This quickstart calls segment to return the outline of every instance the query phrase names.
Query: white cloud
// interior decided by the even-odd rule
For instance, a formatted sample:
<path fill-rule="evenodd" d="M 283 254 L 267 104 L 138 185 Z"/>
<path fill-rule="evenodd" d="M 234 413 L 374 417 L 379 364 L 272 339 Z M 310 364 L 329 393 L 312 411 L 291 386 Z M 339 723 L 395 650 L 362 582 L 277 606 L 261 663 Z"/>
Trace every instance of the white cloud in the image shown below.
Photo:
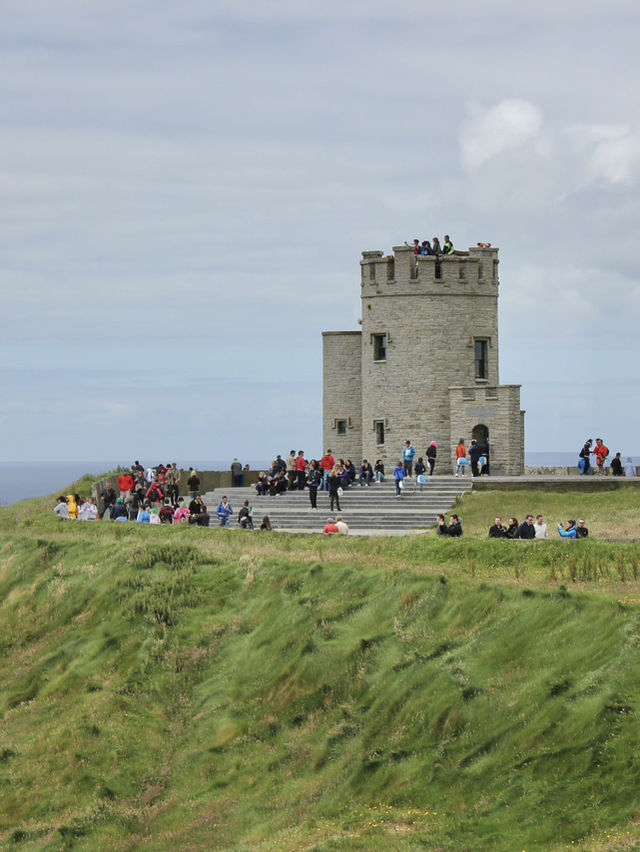
<path fill-rule="evenodd" d="M 474 171 L 491 158 L 510 149 L 517 148 L 539 137 L 543 127 L 543 118 L 539 109 L 533 104 L 521 99 L 506 99 L 486 110 L 473 109 L 474 114 L 463 128 L 460 139 L 460 145 L 463 164 L 470 171 Z"/>

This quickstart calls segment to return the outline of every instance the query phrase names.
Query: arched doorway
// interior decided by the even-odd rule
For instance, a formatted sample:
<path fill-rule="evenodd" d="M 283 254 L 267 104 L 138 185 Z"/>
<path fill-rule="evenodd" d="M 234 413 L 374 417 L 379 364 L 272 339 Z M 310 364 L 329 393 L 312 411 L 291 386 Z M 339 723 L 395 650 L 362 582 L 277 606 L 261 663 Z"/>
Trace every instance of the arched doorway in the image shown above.
<path fill-rule="evenodd" d="M 490 458 L 489 435 L 489 428 L 484 424 L 478 424 L 472 428 L 471 437 L 475 440 L 485 456 L 486 462 L 482 467 L 478 469 L 478 474 L 484 474 L 488 475 L 490 472 Z"/>

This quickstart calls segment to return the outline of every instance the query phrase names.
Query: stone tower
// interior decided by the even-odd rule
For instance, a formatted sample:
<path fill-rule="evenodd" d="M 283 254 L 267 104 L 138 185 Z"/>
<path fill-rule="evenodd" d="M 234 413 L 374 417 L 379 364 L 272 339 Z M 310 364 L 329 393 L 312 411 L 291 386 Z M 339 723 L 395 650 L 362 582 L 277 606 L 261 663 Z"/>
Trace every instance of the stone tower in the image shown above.
<path fill-rule="evenodd" d="M 388 467 L 399 461 L 404 443 L 409 438 L 422 456 L 433 439 L 438 449 L 437 473 L 451 472 L 455 463 L 455 447 L 460 437 L 468 444 L 471 438 L 489 440 L 492 473 L 521 474 L 524 468 L 524 412 L 520 410 L 520 385 L 500 386 L 498 347 L 498 249 L 473 248 L 436 261 L 434 257 L 414 257 L 412 249 L 402 246 L 386 257 L 379 251 L 364 251 L 361 266 L 362 331 L 323 333 L 324 382 L 323 415 L 323 451 L 331 447 L 336 457 L 351 458 L 357 466 L 363 457 L 373 462 L 380 457 Z"/>

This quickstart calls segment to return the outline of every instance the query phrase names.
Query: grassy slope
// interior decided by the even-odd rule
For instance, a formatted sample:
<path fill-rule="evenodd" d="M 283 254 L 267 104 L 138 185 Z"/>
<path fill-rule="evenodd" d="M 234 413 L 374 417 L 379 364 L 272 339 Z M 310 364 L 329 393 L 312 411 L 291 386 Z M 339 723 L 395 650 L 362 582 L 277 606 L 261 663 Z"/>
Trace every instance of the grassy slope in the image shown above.
<path fill-rule="evenodd" d="M 593 850 L 636 848 L 640 785 L 637 708 L 640 685 L 640 622 L 637 551 L 633 546 L 556 541 L 544 545 L 481 541 L 443 542 L 429 538 L 355 541 L 102 524 L 62 524 L 52 515 L 36 516 L 47 502 L 32 501 L 0 512 L 0 683 L 0 842 L 26 849 L 381 849 L 501 850 L 583 848 Z M 496 511 L 481 495 L 464 504 L 466 533 Z"/>

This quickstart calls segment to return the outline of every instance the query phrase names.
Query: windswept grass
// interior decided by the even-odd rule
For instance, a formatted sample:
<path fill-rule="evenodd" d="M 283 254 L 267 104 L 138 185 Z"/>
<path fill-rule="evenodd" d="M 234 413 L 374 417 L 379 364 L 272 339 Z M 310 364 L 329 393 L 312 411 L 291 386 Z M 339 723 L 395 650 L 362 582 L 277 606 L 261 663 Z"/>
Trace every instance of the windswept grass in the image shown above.
<path fill-rule="evenodd" d="M 638 550 L 633 545 L 554 541 L 543 544 L 418 538 L 354 540 L 129 525 L 60 523 L 45 503 L 32 502 L 0 511 L 0 845 L 24 849 L 95 849 L 346 850 L 622 850 L 639 846 L 640 756 L 637 749 L 640 682 L 640 603 Z M 484 514 L 481 496 L 464 511 L 466 529 Z"/>

